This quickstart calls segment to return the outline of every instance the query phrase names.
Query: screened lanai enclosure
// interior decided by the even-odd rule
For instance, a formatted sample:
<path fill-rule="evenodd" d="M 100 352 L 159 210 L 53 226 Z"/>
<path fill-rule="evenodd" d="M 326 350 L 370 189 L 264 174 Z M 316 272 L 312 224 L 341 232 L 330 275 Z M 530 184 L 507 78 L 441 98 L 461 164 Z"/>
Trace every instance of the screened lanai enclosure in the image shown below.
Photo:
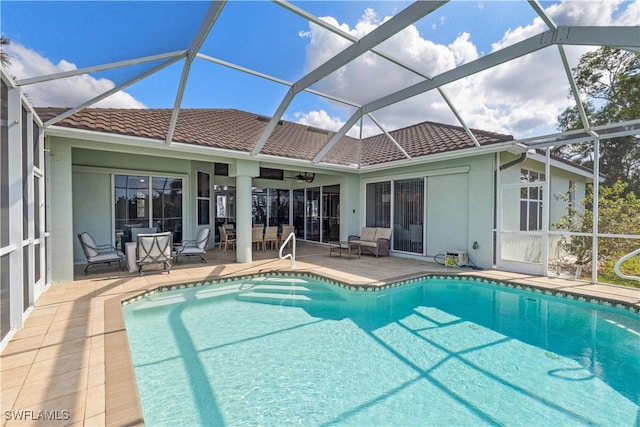
<path fill-rule="evenodd" d="M 218 226 L 231 223 L 238 231 L 237 262 L 251 262 L 251 227 L 294 225 L 298 239 L 323 244 L 360 233 L 362 226 L 391 228 L 391 255 L 430 261 L 451 249 L 466 251 L 477 266 L 596 282 L 637 286 L 640 213 L 625 211 L 625 227 L 613 213 L 629 192 L 616 192 L 602 172 L 601 145 L 613 140 L 630 150 L 640 144 L 640 117 L 623 115 L 604 122 L 593 117 L 593 108 L 573 77 L 581 56 L 603 46 L 640 55 L 638 2 L 530 2 L 402 1 L 384 2 L 243 1 L 185 2 L 2 2 L 1 24 L 3 40 L 1 77 L 0 206 L 1 337 L 3 344 L 49 284 L 71 280 L 80 252 L 75 235 L 86 229 L 119 248 L 131 222 L 174 232 L 175 241 L 195 237 L 198 228 L 211 227 L 216 242 Z M 571 108 L 579 126 L 559 132 L 558 116 Z M 638 174 L 638 158 L 617 180 L 623 184 Z M 592 161 L 572 157 L 570 148 L 579 144 Z M 615 270 L 616 262 L 629 254 L 629 259 Z M 216 120 L 198 114 L 216 114 Z"/>

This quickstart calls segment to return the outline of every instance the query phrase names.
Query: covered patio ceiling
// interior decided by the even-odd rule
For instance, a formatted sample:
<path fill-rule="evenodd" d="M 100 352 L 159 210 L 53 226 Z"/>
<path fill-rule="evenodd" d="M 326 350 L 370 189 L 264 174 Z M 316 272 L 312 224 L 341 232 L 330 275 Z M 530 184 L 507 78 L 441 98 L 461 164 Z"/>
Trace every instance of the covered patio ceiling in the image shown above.
<path fill-rule="evenodd" d="M 325 103 L 307 109 L 333 108 L 342 112 L 344 118 L 334 122 L 335 133 L 310 162 L 321 165 L 329 152 L 346 134 L 358 139 L 376 132 L 385 135 L 395 143 L 389 132 L 407 123 L 391 119 L 404 111 L 421 109 L 418 121 L 445 121 L 462 127 L 479 151 L 481 146 L 471 128 L 479 128 L 499 132 L 511 129 L 493 129 L 490 118 L 510 94 L 504 93 L 475 106 L 476 113 L 465 104 L 474 102 L 472 91 L 467 97 L 461 94 L 479 82 L 495 79 L 512 80 L 514 92 L 518 85 L 545 85 L 535 76 L 543 71 L 563 75 L 566 83 L 560 92 L 570 93 L 585 126 L 582 130 L 563 133 L 545 132 L 540 126 L 516 136 L 513 146 L 522 150 L 606 138 L 640 134 L 640 119 L 596 127 L 590 126 L 570 71 L 579 52 L 607 45 L 640 53 L 640 25 L 603 25 L 593 19 L 597 12 L 565 25 L 554 18 L 554 5 L 533 1 L 517 2 L 517 14 L 529 13 L 532 25 L 522 28 L 517 37 L 494 39 L 491 50 L 463 58 L 442 66 L 433 66 L 426 57 L 411 58 L 395 48 L 408 39 L 407 33 L 435 28 L 448 14 L 459 16 L 458 27 L 461 35 L 474 17 L 473 10 L 461 12 L 465 7 L 471 9 L 471 2 L 423 1 L 394 3 L 393 13 L 375 22 L 369 30 L 358 31 L 320 14 L 346 5 L 368 11 L 364 2 L 239 2 L 233 1 L 179 2 L 180 10 L 189 9 L 188 17 L 178 23 L 164 22 L 160 32 L 127 41 L 137 47 L 126 52 L 140 52 L 139 56 L 123 58 L 116 34 L 110 51 L 99 51 L 103 41 L 96 43 L 96 54 L 64 71 L 38 75 L 16 75 L 15 83 L 29 93 L 32 88 L 52 84 L 81 76 L 111 79 L 113 85 L 68 108 L 65 112 L 45 122 L 47 128 L 81 110 L 98 105 L 116 94 L 124 92 L 159 76 L 166 70 L 179 70 L 179 77 L 164 85 L 164 91 L 172 96 L 172 113 L 164 143 L 171 146 L 181 108 L 194 107 L 188 93 L 211 90 L 207 86 L 223 85 L 225 72 L 241 73 L 246 80 L 236 90 L 238 98 L 262 97 L 267 106 L 257 113 L 269 116 L 268 125 L 253 143 L 251 155 L 260 158 L 266 142 L 280 121 L 295 117 L 305 99 Z M 287 52 L 279 38 L 298 34 L 303 39 L 302 28 L 308 28 L 313 40 L 300 48 L 309 51 L 324 38 L 332 38 L 340 48 L 325 52 L 321 60 L 300 60 L 297 52 Z M 489 2 L 502 13 L 500 20 L 504 32 L 515 32 L 516 24 L 510 27 L 509 16 L 516 2 Z M 334 83 L 346 72 L 359 72 L 362 86 L 358 92 L 347 90 Z M 236 56 L 233 51 L 257 51 L 267 48 L 273 62 L 259 62 L 258 55 Z M 214 89 L 208 107 L 236 107 L 216 98 Z M 162 7 L 164 2 L 141 2 L 135 6 L 142 9 L 141 16 L 146 16 L 144 8 Z M 268 25 L 260 20 L 261 11 L 277 9 Z M 216 67 L 203 77 L 194 69 L 209 66 Z M 90 7 L 93 2 L 69 2 L 64 6 Z M 543 112 L 532 105 L 529 111 L 531 120 Z M 581 2 L 583 9 L 596 8 L 600 2 Z M 83 43 L 88 36 L 78 28 L 77 43 Z M 117 7 L 124 10 L 132 4 L 118 2 Z M 239 16 L 253 16 L 245 22 L 237 22 Z M 263 92 L 254 81 L 269 85 Z M 493 22 L 487 22 L 486 33 L 491 33 Z M 151 35 L 158 43 L 144 44 Z M 524 66 L 528 74 L 516 75 Z M 378 70 L 393 70 L 393 74 L 383 74 Z M 291 31 L 279 31 L 279 23 Z M 72 48 L 66 60 L 74 60 Z M 444 41 L 431 46 L 436 50 Z M 375 1 L 370 7 L 382 7 Z"/>

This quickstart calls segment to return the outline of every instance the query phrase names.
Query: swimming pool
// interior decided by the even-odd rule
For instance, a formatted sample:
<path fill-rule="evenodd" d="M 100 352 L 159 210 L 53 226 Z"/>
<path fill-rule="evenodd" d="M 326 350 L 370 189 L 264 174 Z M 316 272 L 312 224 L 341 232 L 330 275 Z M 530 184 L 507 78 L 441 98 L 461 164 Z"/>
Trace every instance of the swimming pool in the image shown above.
<path fill-rule="evenodd" d="M 265 276 L 155 293 L 123 307 L 145 425 L 497 425 L 636 425 L 640 401 L 640 316 L 629 311 L 502 287 L 472 280 L 428 279 L 377 292 L 352 291 L 324 283 L 312 276 L 287 277 Z"/>

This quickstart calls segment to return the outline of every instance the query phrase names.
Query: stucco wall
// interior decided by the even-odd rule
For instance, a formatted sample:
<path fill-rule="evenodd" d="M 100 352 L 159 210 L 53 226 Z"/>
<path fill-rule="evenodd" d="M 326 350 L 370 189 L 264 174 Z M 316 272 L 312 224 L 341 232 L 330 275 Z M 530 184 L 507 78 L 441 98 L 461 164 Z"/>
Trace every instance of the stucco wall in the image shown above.
<path fill-rule="evenodd" d="M 427 216 L 426 220 L 427 236 L 427 257 L 431 258 L 435 255 L 451 250 L 467 251 L 473 263 L 484 268 L 492 267 L 493 215 L 493 202 L 494 154 L 487 154 L 468 158 L 413 165 L 386 171 L 379 171 L 363 174 L 362 178 L 360 208 L 361 213 L 360 222 L 365 224 L 365 189 L 367 183 L 411 178 L 426 177 L 427 193 Z M 477 241 L 477 249 L 472 248 Z"/>

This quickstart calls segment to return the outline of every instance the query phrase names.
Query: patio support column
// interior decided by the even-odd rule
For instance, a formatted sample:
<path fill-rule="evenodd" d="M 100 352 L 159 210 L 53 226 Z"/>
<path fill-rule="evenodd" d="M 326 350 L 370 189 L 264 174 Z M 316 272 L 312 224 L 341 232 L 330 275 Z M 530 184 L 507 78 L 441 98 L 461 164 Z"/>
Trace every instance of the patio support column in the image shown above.
<path fill-rule="evenodd" d="M 55 144 L 50 144 L 50 172 L 49 176 L 50 198 L 50 226 L 51 233 L 50 237 L 51 247 L 55 249 L 54 259 L 50 262 L 52 283 L 56 283 L 73 281 L 74 253 L 73 249 L 74 235 L 73 223 L 72 174 L 72 150 L 70 144 L 57 140 Z M 86 204 L 90 201 L 79 201 Z"/>
<path fill-rule="evenodd" d="M 236 180 L 236 262 L 243 263 L 248 263 L 252 261 L 252 178 L 259 175 L 259 166 L 258 162 L 242 160 L 238 160 L 235 165 L 230 165 L 229 176 L 235 176 Z"/>

